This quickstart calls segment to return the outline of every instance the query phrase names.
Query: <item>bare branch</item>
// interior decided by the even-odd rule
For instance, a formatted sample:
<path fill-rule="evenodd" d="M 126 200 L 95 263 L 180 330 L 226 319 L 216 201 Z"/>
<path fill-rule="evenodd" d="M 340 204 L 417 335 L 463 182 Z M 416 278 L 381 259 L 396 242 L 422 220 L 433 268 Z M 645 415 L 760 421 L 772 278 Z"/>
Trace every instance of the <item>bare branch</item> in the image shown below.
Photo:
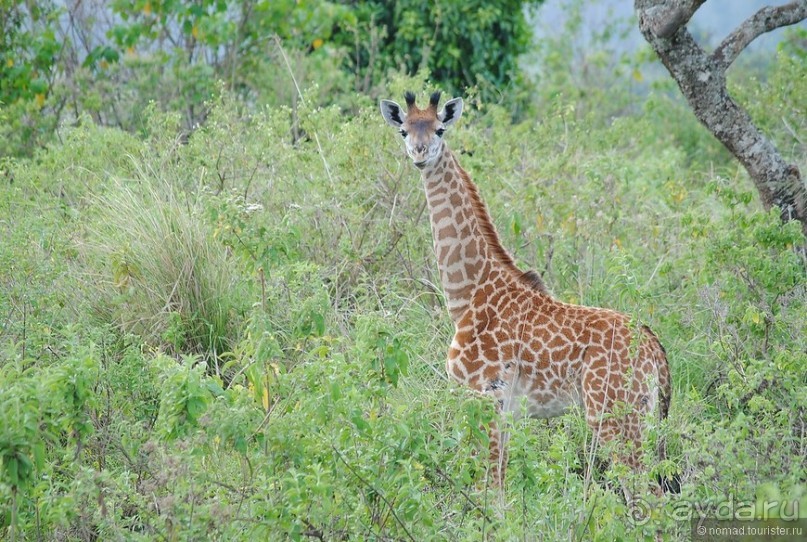
<path fill-rule="evenodd" d="M 411 541 L 414 542 L 415 540 L 405 525 L 400 519 L 396 513 L 391 502 L 385 497 L 383 493 L 363 478 L 347 461 L 342 454 L 333 444 L 332 447 L 337 456 L 354 476 L 365 486 L 381 499 L 387 506 L 389 511 Z"/>
<path fill-rule="evenodd" d="M 717 48 L 713 54 L 713 58 L 725 69 L 729 67 L 742 51 L 754 40 L 761 35 L 781 27 L 795 24 L 807 18 L 807 0 L 799 0 L 777 7 L 766 6 L 746 20 L 729 35 Z"/>
<path fill-rule="evenodd" d="M 642 9 L 646 22 L 654 36 L 665 39 L 671 37 L 678 29 L 687 24 L 698 8 L 706 2 L 706 0 L 644 0 Z"/>

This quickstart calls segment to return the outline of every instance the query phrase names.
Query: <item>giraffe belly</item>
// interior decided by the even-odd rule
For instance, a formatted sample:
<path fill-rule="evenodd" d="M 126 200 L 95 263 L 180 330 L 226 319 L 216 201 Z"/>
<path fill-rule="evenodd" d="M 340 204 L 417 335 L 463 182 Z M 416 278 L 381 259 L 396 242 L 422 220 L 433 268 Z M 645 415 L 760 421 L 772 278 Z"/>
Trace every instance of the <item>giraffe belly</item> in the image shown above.
<path fill-rule="evenodd" d="M 497 395 L 505 412 L 512 412 L 516 415 L 523 413 L 522 399 L 525 399 L 526 414 L 533 418 L 549 418 L 562 415 L 574 407 L 582 406 L 582 395 L 578 389 L 572 385 L 565 383 L 543 389 L 536 389 L 531 381 L 523 378 L 516 378 L 512 386 L 508 386 L 506 380 L 498 380 L 504 385 Z"/>
<path fill-rule="evenodd" d="M 579 392 L 562 391 L 557 393 L 552 397 L 548 399 L 544 397 L 539 400 L 528 398 L 528 412 L 530 417 L 542 419 L 560 416 L 564 414 L 575 407 L 582 406 L 582 400 Z"/>

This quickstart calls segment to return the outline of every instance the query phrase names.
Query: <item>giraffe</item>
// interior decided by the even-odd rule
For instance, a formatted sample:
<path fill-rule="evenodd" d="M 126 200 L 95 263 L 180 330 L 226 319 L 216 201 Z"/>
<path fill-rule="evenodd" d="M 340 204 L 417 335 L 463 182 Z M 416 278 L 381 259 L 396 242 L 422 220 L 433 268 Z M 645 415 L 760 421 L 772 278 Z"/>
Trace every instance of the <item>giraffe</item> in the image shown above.
<path fill-rule="evenodd" d="M 522 401 L 526 401 L 526 414 L 540 419 L 557 416 L 574 407 L 581 407 L 598 444 L 613 443 L 613 457 L 635 471 L 641 471 L 640 451 L 650 413 L 656 411 L 660 419 L 666 418 L 670 404 L 671 385 L 666 353 L 661 343 L 647 326 L 634 326 L 628 316 L 611 310 L 564 303 L 551 295 L 538 273 L 520 270 L 502 244 L 477 187 L 444 142 L 443 133 L 460 118 L 463 108 L 462 98 L 449 99 L 438 113 L 439 91 L 431 95 L 428 107 L 421 109 L 415 104 L 415 94 L 405 93 L 406 110 L 391 100 L 380 100 L 381 115 L 404 139 L 406 152 L 420 171 L 429 209 L 434 251 L 448 311 L 456 329 L 445 362 L 449 377 L 494 400 L 499 418 L 509 412 L 516 418 L 523 412 Z M 507 460 L 506 432 L 491 422 L 489 432 L 492 485 L 503 486 Z M 623 485 L 627 499 L 630 491 Z"/>

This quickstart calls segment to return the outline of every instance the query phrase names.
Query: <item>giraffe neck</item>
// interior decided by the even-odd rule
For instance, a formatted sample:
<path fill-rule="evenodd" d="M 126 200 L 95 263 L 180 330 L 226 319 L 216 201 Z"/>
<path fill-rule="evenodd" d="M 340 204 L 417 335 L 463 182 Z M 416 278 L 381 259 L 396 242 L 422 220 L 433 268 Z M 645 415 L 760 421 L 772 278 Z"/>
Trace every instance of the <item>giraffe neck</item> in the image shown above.
<path fill-rule="evenodd" d="M 434 246 L 441 280 L 449 312 L 456 324 L 470 305 L 473 294 L 477 287 L 497 275 L 508 281 L 521 282 L 541 292 L 545 291 L 539 277 L 532 272 L 524 273 L 516 267 L 509 253 L 504 249 L 476 186 L 444 143 L 440 155 L 434 164 L 423 169 L 422 174 L 430 215 Z"/>

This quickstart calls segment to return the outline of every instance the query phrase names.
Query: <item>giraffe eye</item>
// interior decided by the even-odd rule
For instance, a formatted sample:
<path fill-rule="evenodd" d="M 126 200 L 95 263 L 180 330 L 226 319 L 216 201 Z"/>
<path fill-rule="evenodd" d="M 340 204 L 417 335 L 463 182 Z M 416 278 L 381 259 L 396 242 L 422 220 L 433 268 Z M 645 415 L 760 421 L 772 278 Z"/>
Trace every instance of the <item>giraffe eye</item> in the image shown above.
<path fill-rule="evenodd" d="M 443 134 L 445 130 L 442 128 L 440 128 L 435 131 L 437 132 L 435 132 L 438 137 L 442 137 Z"/>
<path fill-rule="evenodd" d="M 403 129 L 400 130 L 400 135 L 405 138 L 409 134 Z"/>

